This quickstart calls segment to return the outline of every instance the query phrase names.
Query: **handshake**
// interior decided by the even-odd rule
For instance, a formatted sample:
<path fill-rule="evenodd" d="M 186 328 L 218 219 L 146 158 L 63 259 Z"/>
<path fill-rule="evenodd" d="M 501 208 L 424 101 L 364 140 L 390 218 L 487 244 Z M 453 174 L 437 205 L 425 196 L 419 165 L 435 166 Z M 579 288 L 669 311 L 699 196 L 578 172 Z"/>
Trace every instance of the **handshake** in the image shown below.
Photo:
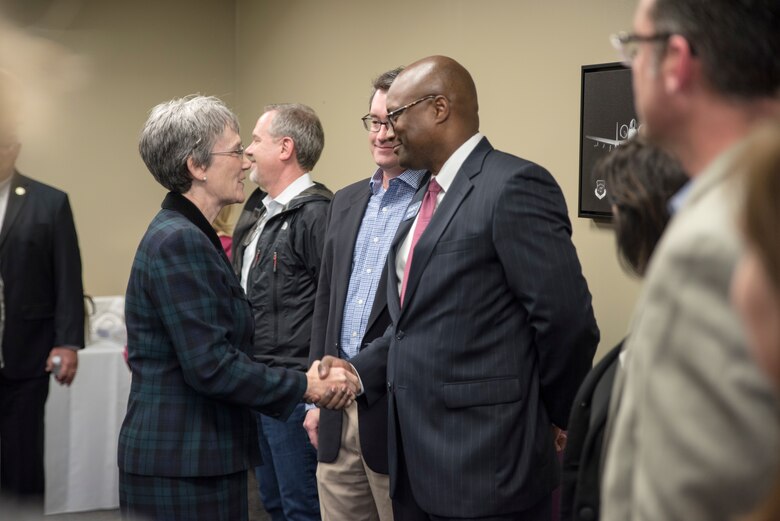
<path fill-rule="evenodd" d="M 320 361 L 315 361 L 307 372 L 307 388 L 303 398 L 306 403 L 313 403 L 322 408 L 333 409 L 342 409 L 351 405 L 360 390 L 360 382 L 351 364 L 344 360 L 328 355 Z"/>

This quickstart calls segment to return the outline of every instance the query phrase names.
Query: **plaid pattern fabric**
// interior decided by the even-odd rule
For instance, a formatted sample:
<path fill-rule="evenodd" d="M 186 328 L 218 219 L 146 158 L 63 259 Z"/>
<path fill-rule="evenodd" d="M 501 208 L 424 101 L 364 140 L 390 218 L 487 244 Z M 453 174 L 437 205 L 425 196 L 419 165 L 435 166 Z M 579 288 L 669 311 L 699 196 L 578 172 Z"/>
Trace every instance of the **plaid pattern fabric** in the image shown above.
<path fill-rule="evenodd" d="M 268 367 L 255 362 L 243 351 L 252 344 L 253 320 L 248 302 L 215 236 L 214 244 L 208 234 L 213 232 L 201 214 L 184 216 L 180 211 L 164 209 L 155 217 L 140 244 L 132 268 L 126 296 L 126 317 L 128 333 L 128 361 L 133 373 L 127 412 L 119 437 L 118 465 L 125 472 L 150 476 L 213 476 L 230 474 L 259 464 L 255 422 L 248 407 L 274 417 L 286 418 L 300 401 L 307 385 L 303 373 Z"/>
<path fill-rule="evenodd" d="M 246 521 L 248 517 L 247 486 L 247 473 L 243 471 L 224 476 L 185 478 L 179 477 L 173 478 L 153 476 L 143 476 L 120 472 L 119 481 L 120 509 L 123 519 L 137 521 Z"/>

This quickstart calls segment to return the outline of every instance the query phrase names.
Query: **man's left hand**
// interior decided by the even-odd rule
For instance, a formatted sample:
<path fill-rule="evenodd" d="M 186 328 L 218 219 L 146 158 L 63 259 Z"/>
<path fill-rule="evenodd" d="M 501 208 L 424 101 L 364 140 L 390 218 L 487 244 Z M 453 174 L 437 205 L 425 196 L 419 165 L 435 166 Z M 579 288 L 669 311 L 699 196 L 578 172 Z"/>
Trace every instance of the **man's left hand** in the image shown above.
<path fill-rule="evenodd" d="M 58 355 L 61 360 L 61 367 L 59 373 L 55 378 L 60 384 L 70 386 L 75 377 L 78 365 L 78 356 L 75 350 L 63 347 L 56 347 L 51 350 L 46 363 L 46 371 L 51 372 L 53 368 L 53 358 Z"/>
<path fill-rule="evenodd" d="M 556 452 L 562 452 L 565 450 L 567 442 L 567 432 L 556 426 L 552 425 L 554 443 L 555 443 Z"/>

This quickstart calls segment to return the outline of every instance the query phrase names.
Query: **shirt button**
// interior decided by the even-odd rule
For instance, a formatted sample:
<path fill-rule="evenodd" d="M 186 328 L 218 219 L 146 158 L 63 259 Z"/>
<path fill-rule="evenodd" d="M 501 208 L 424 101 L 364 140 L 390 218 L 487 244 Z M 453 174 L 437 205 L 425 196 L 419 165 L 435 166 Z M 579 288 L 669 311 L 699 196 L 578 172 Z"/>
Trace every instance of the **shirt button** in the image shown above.
<path fill-rule="evenodd" d="M 356 337 L 357 336 L 357 332 L 353 331 L 352 333 L 352 337 Z"/>
<path fill-rule="evenodd" d="M 371 268 L 367 268 L 366 271 L 366 272 L 370 274 L 371 272 L 372 274 L 372 270 Z"/>
<path fill-rule="evenodd" d="M 363 304 L 363 300 L 362 299 L 358 299 L 358 304 L 361 305 Z"/>
<path fill-rule="evenodd" d="M 373 240 L 374 243 L 376 243 L 380 240 L 379 239 L 378 237 L 374 237 Z"/>
<path fill-rule="evenodd" d="M 387 207 L 383 207 L 382 210 L 382 212 L 386 213 L 387 211 Z"/>

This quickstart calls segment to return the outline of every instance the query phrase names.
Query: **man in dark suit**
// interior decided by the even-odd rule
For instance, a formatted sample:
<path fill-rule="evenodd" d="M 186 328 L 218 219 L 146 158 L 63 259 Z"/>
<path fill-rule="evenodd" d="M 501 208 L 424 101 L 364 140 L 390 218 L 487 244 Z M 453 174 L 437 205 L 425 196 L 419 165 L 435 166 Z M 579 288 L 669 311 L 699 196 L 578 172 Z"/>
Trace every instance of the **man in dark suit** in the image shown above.
<path fill-rule="evenodd" d="M 560 478 L 553 439 L 557 428 L 565 428 L 574 394 L 590 366 L 599 338 L 588 289 L 570 237 L 571 229 L 562 193 L 549 172 L 534 163 L 495 150 L 479 131 L 477 94 L 471 75 L 453 59 L 437 56 L 414 62 L 399 75 L 387 94 L 388 121 L 401 166 L 430 170 L 432 180 L 418 193 L 398 231 L 388 257 L 388 309 L 392 323 L 384 335 L 350 360 L 364 384 L 361 399 L 370 405 L 387 393 L 389 414 L 389 462 L 391 494 L 404 519 L 434 519 L 549 520 L 551 513 L 551 493 Z M 329 358 L 324 368 L 343 363 Z"/>
<path fill-rule="evenodd" d="M 61 191 L 24 176 L 14 169 L 21 146 L 14 132 L 6 127 L 0 134 L 0 275 L 4 284 L 5 324 L 0 346 L 0 491 L 4 496 L 31 502 L 42 508 L 44 488 L 44 408 L 49 388 L 49 373 L 53 368 L 54 357 L 58 357 L 61 362 L 56 378 L 60 384 L 71 385 L 77 369 L 77 349 L 84 347 L 84 309 L 80 253 L 72 214 L 67 195 Z"/>
<path fill-rule="evenodd" d="M 385 268 L 388 249 L 398 227 L 426 172 L 401 168 L 393 151 L 396 141 L 388 138 L 385 101 L 389 87 L 401 69 L 397 68 L 380 75 L 374 82 L 368 113 L 361 119 L 368 134 L 369 149 L 378 168 L 372 177 L 353 184 L 337 192 L 331 204 L 313 320 L 310 362 L 330 355 L 348 360 L 359 352 L 361 348 L 384 333 L 390 322 L 387 311 L 386 272 Z M 308 411 L 305 423 L 311 441 L 318 449 L 317 480 L 323 521 L 353 519 L 364 521 L 389 521 L 393 520 L 387 465 L 387 399 L 383 396 L 370 406 L 354 405 L 343 411 L 313 409 Z"/>

